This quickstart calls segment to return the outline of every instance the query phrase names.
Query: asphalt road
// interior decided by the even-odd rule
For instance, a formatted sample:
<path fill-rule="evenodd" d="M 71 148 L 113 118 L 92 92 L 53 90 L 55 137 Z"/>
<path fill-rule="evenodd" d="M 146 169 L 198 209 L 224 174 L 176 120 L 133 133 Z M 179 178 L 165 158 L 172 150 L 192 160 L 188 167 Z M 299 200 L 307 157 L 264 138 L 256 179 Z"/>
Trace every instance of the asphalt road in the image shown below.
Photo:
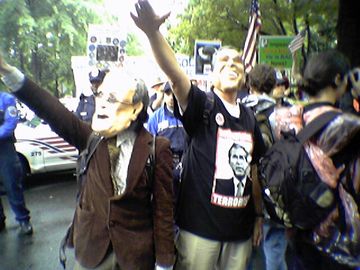
<path fill-rule="evenodd" d="M 47 175 L 37 176 L 27 180 L 25 187 L 25 198 L 28 208 L 31 212 L 31 219 L 34 229 L 34 234 L 31 236 L 25 236 L 19 237 L 17 233 L 18 227 L 13 214 L 9 207 L 7 200 L 4 196 L 1 197 L 7 217 L 6 222 L 6 230 L 0 233 L 0 270 L 59 270 L 63 269 L 59 262 L 58 252 L 60 243 L 72 218 L 75 207 L 76 185 L 76 180 L 72 174 L 62 174 L 58 175 Z M 251 268 L 255 270 L 260 270 L 264 269 L 261 258 L 262 254 L 259 250 L 254 254 L 254 260 Z M 67 249 L 67 269 L 73 269 L 74 263 L 73 249 Z"/>
<path fill-rule="evenodd" d="M 26 184 L 25 195 L 26 204 L 31 213 L 31 220 L 35 233 L 31 236 L 25 236 L 19 237 L 17 233 L 18 227 L 14 214 L 10 211 L 6 196 L 1 196 L 7 218 L 6 221 L 6 230 L 0 233 L 0 270 L 58 270 L 62 269 L 58 258 L 59 244 L 66 231 L 67 227 L 71 221 L 75 205 L 76 181 L 72 174 L 64 174 L 62 175 L 42 175 L 35 178 L 27 179 L 32 184 Z M 74 264 L 73 250 L 67 249 L 68 265 L 67 269 L 72 269 Z"/>

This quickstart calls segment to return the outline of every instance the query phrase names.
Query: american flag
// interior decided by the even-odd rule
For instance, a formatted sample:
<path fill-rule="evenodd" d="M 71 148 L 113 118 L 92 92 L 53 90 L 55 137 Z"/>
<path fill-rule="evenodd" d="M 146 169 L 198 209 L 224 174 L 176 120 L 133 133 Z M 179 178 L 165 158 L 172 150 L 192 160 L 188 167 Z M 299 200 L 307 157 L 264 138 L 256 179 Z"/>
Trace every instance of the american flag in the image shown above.
<path fill-rule="evenodd" d="M 291 53 L 293 53 L 302 47 L 303 45 L 304 44 L 306 31 L 304 30 L 302 30 L 302 31 L 298 33 L 290 43 L 288 47 Z"/>
<path fill-rule="evenodd" d="M 261 18 L 258 0 L 252 0 L 251 5 L 249 21 L 249 28 L 246 39 L 243 51 L 243 60 L 245 67 L 245 72 L 247 73 L 253 68 L 256 63 L 257 53 L 257 39 L 261 26 Z"/>

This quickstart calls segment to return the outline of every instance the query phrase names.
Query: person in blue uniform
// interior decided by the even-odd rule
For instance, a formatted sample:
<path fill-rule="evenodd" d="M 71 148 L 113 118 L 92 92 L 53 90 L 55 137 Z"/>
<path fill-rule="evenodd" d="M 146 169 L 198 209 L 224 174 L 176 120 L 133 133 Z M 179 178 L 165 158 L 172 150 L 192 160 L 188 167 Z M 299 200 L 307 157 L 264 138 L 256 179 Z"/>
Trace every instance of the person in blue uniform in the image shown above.
<path fill-rule="evenodd" d="M 181 167 L 180 162 L 183 154 L 186 149 L 187 143 L 187 137 L 185 130 L 181 121 L 174 116 L 174 103 L 173 94 L 169 82 L 166 82 L 162 90 L 164 98 L 164 101 L 161 107 L 156 110 L 150 117 L 148 121 L 148 128 L 149 132 L 156 136 L 163 136 L 169 139 L 171 144 L 171 149 L 173 156 L 174 168 L 173 172 L 174 188 L 175 199 L 176 199 L 180 178 L 180 173 Z"/>
<path fill-rule="evenodd" d="M 31 235 L 33 232 L 32 224 L 30 222 L 30 213 L 25 204 L 22 182 L 23 182 L 23 170 L 14 145 L 15 140 L 14 131 L 18 122 L 18 115 L 15 98 L 11 94 L 4 92 L 0 92 L 0 173 L 0 181 L 3 186 L 8 198 L 9 204 L 15 215 L 16 219 L 19 224 L 19 235 Z M 5 230 L 5 219 L 6 219 L 2 203 L 0 198 L 0 231 Z"/>

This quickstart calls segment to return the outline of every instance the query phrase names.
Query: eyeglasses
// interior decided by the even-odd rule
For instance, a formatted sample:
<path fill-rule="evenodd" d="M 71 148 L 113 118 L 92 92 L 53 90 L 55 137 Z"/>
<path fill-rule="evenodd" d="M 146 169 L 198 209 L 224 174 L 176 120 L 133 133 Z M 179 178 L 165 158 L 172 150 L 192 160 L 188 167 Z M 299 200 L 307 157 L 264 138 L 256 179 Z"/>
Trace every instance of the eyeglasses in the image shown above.
<path fill-rule="evenodd" d="M 113 103 L 111 104 L 118 103 L 131 106 L 134 104 L 131 102 L 126 101 L 117 99 L 116 95 L 114 93 L 110 93 L 105 96 L 105 94 L 101 91 L 97 91 L 97 89 L 92 91 L 94 92 L 93 93 L 96 98 L 105 98 L 105 100 L 109 103 Z"/>

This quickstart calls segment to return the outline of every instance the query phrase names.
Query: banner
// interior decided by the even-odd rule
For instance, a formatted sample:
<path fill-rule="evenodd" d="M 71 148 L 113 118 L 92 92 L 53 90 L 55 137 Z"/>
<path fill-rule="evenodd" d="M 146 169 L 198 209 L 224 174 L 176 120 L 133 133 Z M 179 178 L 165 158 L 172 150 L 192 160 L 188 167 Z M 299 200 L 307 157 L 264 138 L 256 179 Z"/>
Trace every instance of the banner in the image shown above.
<path fill-rule="evenodd" d="M 292 65 L 292 56 L 290 51 L 288 47 L 291 41 L 293 40 L 294 36 L 260 36 L 259 41 L 259 63 L 268 64 L 278 69 L 286 69 L 286 68 L 290 69 Z"/>

